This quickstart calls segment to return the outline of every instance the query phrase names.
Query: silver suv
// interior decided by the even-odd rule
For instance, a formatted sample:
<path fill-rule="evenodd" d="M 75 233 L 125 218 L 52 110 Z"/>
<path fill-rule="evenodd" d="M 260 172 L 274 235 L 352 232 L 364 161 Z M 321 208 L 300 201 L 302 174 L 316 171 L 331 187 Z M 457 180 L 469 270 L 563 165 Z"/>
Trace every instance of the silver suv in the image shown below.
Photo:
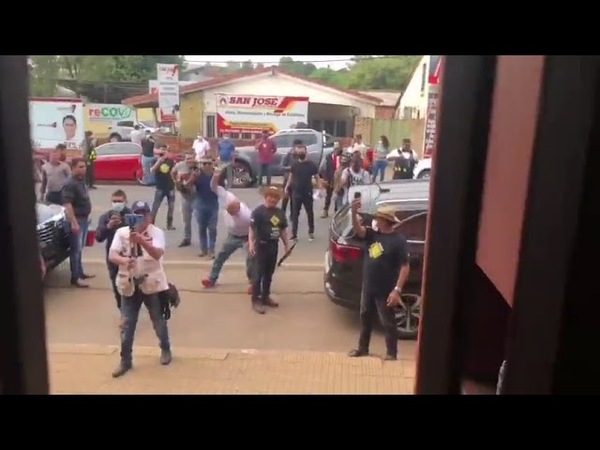
<path fill-rule="evenodd" d="M 293 141 L 297 139 L 302 141 L 307 148 L 307 158 L 319 166 L 323 158 L 333 151 L 334 139 L 331 135 L 311 129 L 304 128 L 302 129 L 291 129 L 281 130 L 269 137 L 275 142 L 277 149 L 271 168 L 271 172 L 272 176 L 284 176 L 283 163 L 284 156 L 291 150 Z M 238 186 L 247 187 L 253 184 L 254 178 L 258 172 L 258 153 L 255 146 L 237 147 L 236 149 L 234 169 L 234 184 Z"/>

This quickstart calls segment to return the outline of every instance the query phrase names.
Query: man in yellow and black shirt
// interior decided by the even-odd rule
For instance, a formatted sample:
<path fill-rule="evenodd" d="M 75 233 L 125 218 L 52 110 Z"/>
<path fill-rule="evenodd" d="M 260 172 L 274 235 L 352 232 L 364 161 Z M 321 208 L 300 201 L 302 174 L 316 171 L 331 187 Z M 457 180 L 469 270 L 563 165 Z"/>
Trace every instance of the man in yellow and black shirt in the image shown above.
<path fill-rule="evenodd" d="M 272 278 L 276 267 L 278 254 L 278 243 L 281 239 L 286 253 L 290 247 L 287 234 L 288 222 L 282 209 L 277 206 L 283 192 L 279 187 L 267 186 L 263 189 L 264 203 L 256 208 L 251 215 L 251 224 L 249 232 L 249 252 L 254 258 L 255 267 L 252 294 L 252 308 L 259 314 L 265 314 L 265 306 L 275 307 L 279 305 L 270 296 Z"/>

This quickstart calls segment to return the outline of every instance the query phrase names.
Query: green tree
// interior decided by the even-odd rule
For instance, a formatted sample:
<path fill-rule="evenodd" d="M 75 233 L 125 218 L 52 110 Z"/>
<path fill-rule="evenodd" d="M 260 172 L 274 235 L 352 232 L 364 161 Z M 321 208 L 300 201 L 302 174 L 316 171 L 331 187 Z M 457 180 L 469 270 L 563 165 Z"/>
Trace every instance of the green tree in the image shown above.
<path fill-rule="evenodd" d="M 395 55 L 385 55 L 381 57 L 376 57 L 370 58 L 362 55 L 355 58 L 355 62 L 351 66 L 349 72 L 348 87 L 355 89 L 383 89 L 402 90 L 406 89 L 412 75 L 422 56 L 408 55 L 409 56 Z"/>
<path fill-rule="evenodd" d="M 184 61 L 183 57 L 179 55 L 157 55 L 143 56 L 139 55 L 95 56 L 61 55 L 63 56 L 35 56 L 31 58 L 34 67 L 32 73 L 35 80 L 40 82 L 46 78 L 49 84 L 49 78 L 75 80 L 81 82 L 93 82 L 97 81 L 110 82 L 145 82 L 156 78 L 156 65 L 159 63 L 183 65 Z"/>
<path fill-rule="evenodd" d="M 349 84 L 349 69 L 342 69 L 337 71 L 328 67 L 326 68 L 319 68 L 311 73 L 310 77 L 342 88 L 348 88 Z"/>
<path fill-rule="evenodd" d="M 31 63 L 29 73 L 29 78 L 30 92 L 32 96 L 53 96 L 56 92 L 56 81 L 59 75 L 60 69 L 58 62 L 58 56 L 32 56 L 30 59 Z"/>
<path fill-rule="evenodd" d="M 317 70 L 316 66 L 311 63 L 306 63 L 299 61 L 295 61 L 290 57 L 281 57 L 278 66 L 285 71 L 303 76 L 310 76 L 313 72 Z"/>
<path fill-rule="evenodd" d="M 240 69 L 241 71 L 246 72 L 250 71 L 254 69 L 254 64 L 249 60 L 242 62 Z"/>

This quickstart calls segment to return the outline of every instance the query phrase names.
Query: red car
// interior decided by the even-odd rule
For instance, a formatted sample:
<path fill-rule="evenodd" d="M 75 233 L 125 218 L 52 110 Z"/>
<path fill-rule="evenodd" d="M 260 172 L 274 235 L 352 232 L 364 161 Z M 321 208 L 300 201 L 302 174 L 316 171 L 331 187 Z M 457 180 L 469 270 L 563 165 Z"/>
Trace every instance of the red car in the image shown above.
<path fill-rule="evenodd" d="M 98 146 L 96 149 L 97 156 L 94 167 L 95 171 L 95 179 L 102 181 L 134 181 L 141 183 L 143 171 L 141 164 L 141 146 L 131 142 L 111 142 Z"/>

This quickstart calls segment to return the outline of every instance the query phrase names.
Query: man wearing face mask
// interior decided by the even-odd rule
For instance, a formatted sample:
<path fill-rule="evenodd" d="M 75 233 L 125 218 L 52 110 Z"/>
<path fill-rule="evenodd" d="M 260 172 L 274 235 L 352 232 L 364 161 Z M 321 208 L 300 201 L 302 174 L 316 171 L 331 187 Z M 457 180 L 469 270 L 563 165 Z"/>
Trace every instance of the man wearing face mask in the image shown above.
<path fill-rule="evenodd" d="M 109 276 L 116 301 L 117 307 L 120 311 L 121 305 L 121 296 L 117 290 L 116 283 L 116 279 L 118 271 L 118 266 L 109 261 L 108 257 L 110 247 L 117 229 L 123 226 L 123 218 L 125 214 L 131 214 L 131 210 L 126 206 L 127 202 L 127 198 L 125 192 L 121 190 L 116 190 L 111 197 L 111 209 L 102 215 L 99 219 L 95 238 L 98 243 L 106 242 L 106 251 L 107 265 Z"/>
<path fill-rule="evenodd" d="M 318 167 L 314 162 L 307 160 L 307 150 L 306 146 L 302 145 L 297 147 L 296 153 L 298 160 L 291 168 L 290 175 L 286 188 L 286 192 L 292 191 L 292 239 L 296 241 L 297 235 L 300 209 L 304 206 L 308 221 L 308 229 L 309 241 L 314 241 L 314 221 L 313 190 L 312 179 L 315 178 L 317 186 L 321 185 L 318 173 Z"/>

